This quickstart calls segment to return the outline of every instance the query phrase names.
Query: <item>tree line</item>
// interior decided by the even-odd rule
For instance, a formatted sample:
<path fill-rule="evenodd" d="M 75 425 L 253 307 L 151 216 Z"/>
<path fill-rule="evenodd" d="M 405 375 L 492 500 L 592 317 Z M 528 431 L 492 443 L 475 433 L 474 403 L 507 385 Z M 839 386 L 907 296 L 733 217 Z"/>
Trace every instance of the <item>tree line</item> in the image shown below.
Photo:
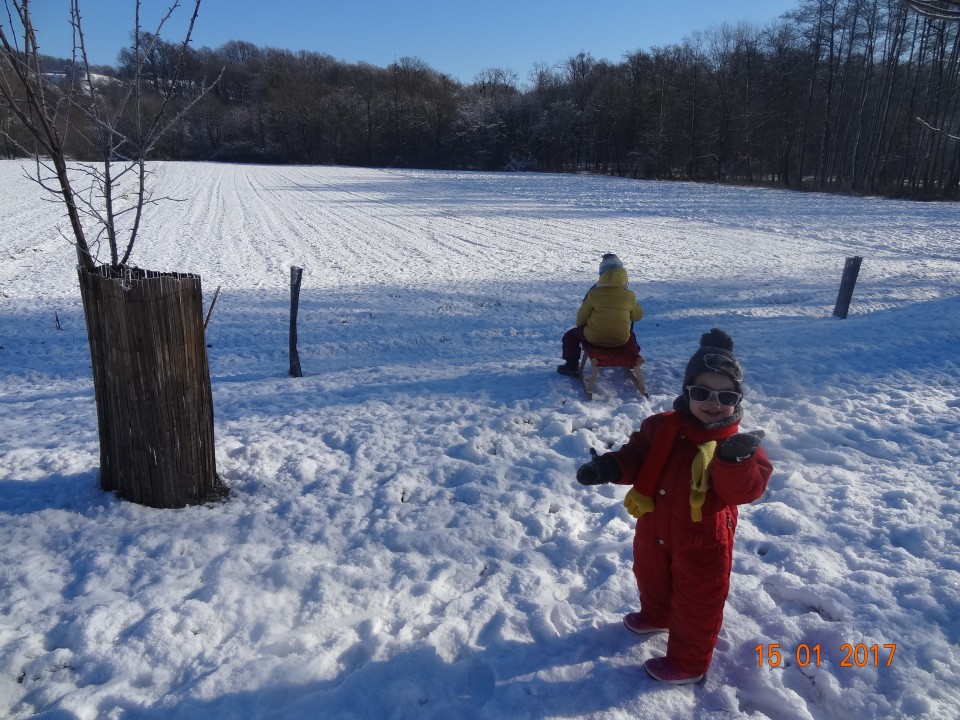
<path fill-rule="evenodd" d="M 176 85 L 175 101 L 194 102 L 212 77 L 220 79 L 155 147 L 157 158 L 272 163 L 340 164 L 361 166 L 603 173 L 628 177 L 777 185 L 793 188 L 924 198 L 960 197 L 960 24 L 914 12 L 899 0 L 799 0 L 795 9 L 767 27 L 721 25 L 693 35 L 680 44 L 637 50 L 612 63 L 581 52 L 554 66 L 535 66 L 523 84 L 511 70 L 485 69 L 469 83 L 462 83 L 414 58 L 404 58 L 384 68 L 364 63 L 347 64 L 323 53 L 262 48 L 241 40 L 215 48 L 190 49 Z M 143 77 L 158 94 L 170 85 L 180 45 L 155 41 Z M 110 103 L 132 75 L 134 57 L 125 50 L 98 84 L 99 102 Z M 0 123 L 7 134 L 1 151 L 9 157 L 21 155 L 15 119 L 1 107 Z M 67 140 L 71 155 L 82 159 L 87 151 L 82 131 Z M 71 64 L 60 62 L 61 82 L 71 82 Z"/>

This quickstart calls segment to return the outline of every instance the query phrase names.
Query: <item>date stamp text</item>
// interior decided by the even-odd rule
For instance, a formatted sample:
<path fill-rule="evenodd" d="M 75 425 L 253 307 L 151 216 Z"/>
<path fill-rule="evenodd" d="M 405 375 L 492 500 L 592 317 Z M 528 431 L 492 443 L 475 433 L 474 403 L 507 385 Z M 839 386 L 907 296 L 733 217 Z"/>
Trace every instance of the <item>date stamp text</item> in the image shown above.
<path fill-rule="evenodd" d="M 791 659 L 800 667 L 820 667 L 824 651 L 821 644 L 812 644 L 802 643 L 793 648 L 785 649 L 778 643 L 760 643 L 754 649 L 757 654 L 758 666 L 776 668 L 789 663 Z M 891 667 L 897 647 L 896 643 L 873 644 L 857 643 L 843 643 L 840 648 L 841 658 L 839 664 L 840 668 Z"/>

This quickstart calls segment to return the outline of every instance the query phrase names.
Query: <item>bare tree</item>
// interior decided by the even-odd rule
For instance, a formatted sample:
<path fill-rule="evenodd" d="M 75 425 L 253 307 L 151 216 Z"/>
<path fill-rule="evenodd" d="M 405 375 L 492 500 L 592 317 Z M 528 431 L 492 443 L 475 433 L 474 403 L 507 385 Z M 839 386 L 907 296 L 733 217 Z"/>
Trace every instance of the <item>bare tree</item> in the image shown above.
<path fill-rule="evenodd" d="M 76 70 L 67 77 L 45 73 L 28 0 L 3 0 L 10 31 L 0 24 L 3 70 L 0 74 L 0 98 L 26 129 L 36 145 L 23 151 L 36 159 L 32 179 L 65 203 L 80 266 L 88 270 L 95 267 L 100 243 L 105 237 L 109 250 L 109 264 L 116 269 L 127 265 L 139 231 L 144 207 L 161 199 L 153 197 L 147 186 L 147 160 L 160 138 L 208 92 L 213 83 L 201 87 L 192 97 L 182 98 L 179 81 L 202 0 L 193 0 L 192 16 L 172 66 L 160 86 L 153 72 L 154 88 L 144 86 L 162 43 L 159 35 L 182 3 L 174 0 L 152 34 L 141 29 L 141 1 L 136 0 L 132 48 L 125 52 L 132 74 L 120 87 L 109 87 L 118 81 L 101 79 L 92 71 L 81 20 L 79 0 L 70 1 L 70 20 L 73 30 L 72 67 Z M 68 163 L 67 140 L 74 136 L 98 161 Z M 184 101 L 171 113 L 174 97 Z M 108 99 L 106 89 L 119 90 Z"/>
<path fill-rule="evenodd" d="M 902 3 L 922 15 L 932 19 L 953 22 L 960 22 L 960 1 L 954 0 L 901 0 Z M 950 140 L 956 141 L 960 140 L 960 136 L 948 133 L 943 127 L 937 127 L 921 117 L 915 117 L 916 121 L 928 129 Z"/>
<path fill-rule="evenodd" d="M 130 74 L 121 81 L 100 82 L 92 71 L 81 23 L 80 0 L 70 0 L 70 17 L 74 32 L 72 66 L 75 71 L 59 78 L 45 73 L 28 0 L 5 0 L 7 27 L 0 23 L 0 99 L 26 129 L 35 146 L 20 148 L 36 162 L 32 179 L 66 205 L 78 259 L 78 274 L 90 349 L 100 442 L 100 486 L 122 498 L 154 507 L 182 507 L 222 496 L 226 490 L 217 478 L 213 437 L 213 404 L 204 333 L 200 278 L 193 274 L 143 270 L 128 265 L 147 203 L 158 202 L 147 189 L 146 159 L 166 131 L 209 90 L 206 84 L 185 97 L 180 80 L 201 1 L 192 0 L 192 16 L 173 62 L 146 80 L 162 49 L 159 33 L 181 3 L 174 0 L 153 35 L 141 31 L 141 1 L 136 0 L 133 45 L 125 57 Z M 97 266 L 97 252 L 104 238 L 109 248 L 109 263 Z M 77 161 L 67 155 L 75 140 L 86 156 Z"/>

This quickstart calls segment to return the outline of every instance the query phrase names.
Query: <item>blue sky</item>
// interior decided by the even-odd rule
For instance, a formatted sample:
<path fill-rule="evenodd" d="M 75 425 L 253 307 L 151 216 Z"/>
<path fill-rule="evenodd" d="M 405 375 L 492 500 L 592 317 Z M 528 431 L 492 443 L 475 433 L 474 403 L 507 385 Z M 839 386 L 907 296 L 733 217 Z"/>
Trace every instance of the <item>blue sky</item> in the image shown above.
<path fill-rule="evenodd" d="M 798 5 L 799 0 L 492 0 L 480 3 L 451 0 L 356 0 L 338 3 L 322 0 L 203 0 L 195 36 L 195 46 L 218 47 L 231 40 L 246 40 L 258 46 L 322 52 L 349 63 L 362 61 L 382 67 L 406 56 L 419 58 L 435 69 L 468 83 L 483 69 L 496 67 L 514 70 L 522 84 L 536 64 L 554 65 L 581 52 L 616 62 L 631 51 L 678 43 L 696 31 L 720 24 L 747 21 L 762 27 Z M 83 23 L 92 63 L 113 64 L 120 49 L 128 42 L 133 24 L 134 0 L 80 0 Z M 69 0 L 40 0 L 31 5 L 44 54 L 70 56 Z M 170 0 L 143 0 L 143 28 L 153 30 Z M 173 41 L 188 16 L 183 8 L 176 16 L 182 21 L 162 35 Z"/>

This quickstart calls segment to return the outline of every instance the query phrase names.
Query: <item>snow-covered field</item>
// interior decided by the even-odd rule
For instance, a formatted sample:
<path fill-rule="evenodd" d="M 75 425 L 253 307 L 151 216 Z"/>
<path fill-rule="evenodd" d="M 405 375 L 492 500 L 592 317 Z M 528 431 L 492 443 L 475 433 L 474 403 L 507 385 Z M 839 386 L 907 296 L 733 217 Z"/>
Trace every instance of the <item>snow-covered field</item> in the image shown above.
<path fill-rule="evenodd" d="M 957 206 L 593 177 L 157 163 L 159 192 L 181 200 L 148 208 L 137 265 L 201 273 L 207 302 L 222 285 L 207 331 L 215 407 L 218 470 L 232 492 L 221 505 L 157 511 L 120 501 L 97 488 L 98 444 L 91 375 L 72 250 L 55 228 L 65 226 L 58 205 L 42 201 L 15 161 L 0 167 L 0 717 L 74 718 L 618 718 L 957 718 L 960 714 L 960 475 L 956 466 L 960 421 L 960 250 Z M 637 607 L 630 565 L 632 528 L 619 487 L 581 488 L 573 477 L 589 450 L 621 445 L 646 415 L 670 407 L 700 334 L 715 325 L 730 332 L 747 373 L 744 430 L 763 428 L 775 472 L 765 497 L 741 510 L 732 589 L 714 662 L 704 684 L 675 688 L 648 679 L 640 663 L 665 649 L 664 636 L 641 641 L 621 626 L 621 616 Z M 638 325 L 651 399 L 642 399 L 622 374 L 604 373 L 591 403 L 572 379 L 556 375 L 560 340 L 607 249 L 623 257 L 648 316 Z M 305 267 L 298 328 L 304 378 L 287 378 L 289 268 Z M 845 257 L 865 257 L 848 320 L 831 318 Z"/>

